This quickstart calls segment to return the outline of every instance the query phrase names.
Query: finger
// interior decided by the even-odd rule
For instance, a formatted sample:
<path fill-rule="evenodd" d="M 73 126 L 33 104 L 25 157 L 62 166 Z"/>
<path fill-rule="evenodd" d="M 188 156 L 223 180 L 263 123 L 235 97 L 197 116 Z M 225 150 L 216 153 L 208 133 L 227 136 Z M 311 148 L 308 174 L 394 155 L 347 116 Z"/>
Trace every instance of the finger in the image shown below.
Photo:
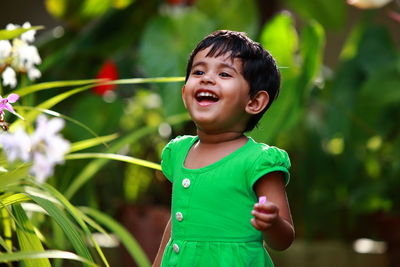
<path fill-rule="evenodd" d="M 254 217 L 253 219 L 252 217 L 251 222 L 254 228 L 255 227 L 257 230 L 262 231 L 263 231 L 269 228 L 271 225 L 268 223 L 263 222 L 255 219 Z"/>
<path fill-rule="evenodd" d="M 251 224 L 252 224 L 254 228 L 260 231 L 263 231 L 262 225 L 258 225 L 260 224 L 253 218 L 251 220 Z"/>
<path fill-rule="evenodd" d="M 261 212 L 253 210 L 251 213 L 257 221 L 258 220 L 265 222 L 271 222 L 278 216 L 275 214 L 273 214 Z"/>
<path fill-rule="evenodd" d="M 274 203 L 270 202 L 267 202 L 263 204 L 256 203 L 254 206 L 254 209 L 261 212 L 270 213 L 278 213 L 278 208 Z"/>

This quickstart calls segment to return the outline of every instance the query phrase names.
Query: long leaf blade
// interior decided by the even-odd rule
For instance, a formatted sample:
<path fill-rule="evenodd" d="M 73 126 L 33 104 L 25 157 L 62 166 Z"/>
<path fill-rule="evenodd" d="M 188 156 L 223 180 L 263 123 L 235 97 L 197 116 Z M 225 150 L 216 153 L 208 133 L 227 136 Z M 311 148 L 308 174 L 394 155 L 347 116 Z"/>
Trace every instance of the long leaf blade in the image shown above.
<path fill-rule="evenodd" d="M 75 226 L 67 216 L 65 216 L 64 212 L 58 208 L 55 204 L 45 198 L 39 197 L 35 194 L 36 195 L 30 195 L 33 200 L 40 206 L 47 211 L 47 212 L 59 225 L 62 229 L 76 251 L 78 255 L 91 261 L 93 261 L 92 257 L 84 241 L 81 237 Z"/>
<path fill-rule="evenodd" d="M 44 251 L 43 245 L 38 237 L 35 233 L 34 228 L 31 222 L 28 218 L 25 212 L 21 206 L 17 204 L 12 207 L 16 222 L 16 232 L 21 251 L 37 251 L 39 252 Z M 24 262 L 25 266 L 30 267 L 51 267 L 49 260 L 45 258 L 40 258 L 38 259 L 25 259 Z"/>
<path fill-rule="evenodd" d="M 128 156 L 116 154 L 108 153 L 78 153 L 74 154 L 69 154 L 65 156 L 65 159 L 68 160 L 77 159 L 94 158 L 109 159 L 114 160 L 121 161 L 142 166 L 150 168 L 157 170 L 161 170 L 161 166 L 158 164 L 148 161 Z"/>
<path fill-rule="evenodd" d="M 120 240 L 124 245 L 130 254 L 139 266 L 146 267 L 151 265 L 149 260 L 137 241 L 134 238 L 125 228 L 112 218 L 105 214 L 99 211 L 86 207 L 79 208 L 85 213 L 94 218 L 98 222 L 102 224 L 112 231 L 112 232 L 116 234 Z"/>
<path fill-rule="evenodd" d="M 0 40 L 7 40 L 15 38 L 19 36 L 25 32 L 32 30 L 39 30 L 45 28 L 42 26 L 33 26 L 35 27 L 26 28 L 22 28 L 22 27 L 12 30 L 0 30 Z"/>
<path fill-rule="evenodd" d="M 120 136 L 117 134 L 112 134 L 110 135 L 99 137 L 88 139 L 82 141 L 76 142 L 71 145 L 70 153 L 82 150 L 96 146 L 100 144 L 104 144 L 110 141 L 114 140 Z"/>
<path fill-rule="evenodd" d="M 24 87 L 18 89 L 12 92 L 17 94 L 21 97 L 30 94 L 40 91 L 45 90 L 59 88 L 73 86 L 77 86 L 91 84 L 99 81 L 100 80 L 93 79 L 90 79 L 86 80 L 81 80 L 61 81 L 57 81 L 47 82 L 31 85 Z"/>
<path fill-rule="evenodd" d="M 62 194 L 53 187 L 48 184 L 44 184 L 40 186 L 42 187 L 41 188 L 48 192 L 60 202 L 71 215 L 74 220 L 78 223 L 85 233 L 91 240 L 96 250 L 102 259 L 105 265 L 109 267 L 109 265 L 102 251 L 97 243 L 92 236 L 92 235 L 89 229 L 83 219 L 81 218 L 80 213 Z"/>
<path fill-rule="evenodd" d="M 0 208 L 19 203 L 24 202 L 31 200 L 28 196 L 22 193 L 15 193 L 17 194 L 8 195 L 4 195 L 0 196 Z"/>
<path fill-rule="evenodd" d="M 40 251 L 20 252 L 4 253 L 0 254 L 0 262 L 6 262 L 17 261 L 27 259 L 37 259 L 46 258 L 63 259 L 67 259 L 81 262 L 89 266 L 97 267 L 98 265 L 82 257 L 70 252 L 57 250 L 48 250 L 44 251 Z"/>

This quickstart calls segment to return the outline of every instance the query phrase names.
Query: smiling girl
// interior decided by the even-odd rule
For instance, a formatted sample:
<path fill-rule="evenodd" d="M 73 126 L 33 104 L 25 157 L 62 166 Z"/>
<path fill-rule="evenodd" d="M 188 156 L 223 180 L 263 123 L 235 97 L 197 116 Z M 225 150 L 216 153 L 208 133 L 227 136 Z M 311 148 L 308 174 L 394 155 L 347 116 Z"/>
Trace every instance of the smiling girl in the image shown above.
<path fill-rule="evenodd" d="M 279 148 L 256 142 L 243 134 L 254 128 L 264 113 L 278 95 L 280 83 L 280 74 L 275 62 L 271 55 L 257 43 L 249 39 L 244 33 L 229 31 L 217 31 L 204 38 L 193 51 L 188 61 L 186 82 L 182 89 L 182 97 L 184 104 L 197 128 L 197 136 L 180 136 L 169 142 L 163 151 L 161 163 L 164 175 L 173 184 L 172 203 L 172 216 L 166 228 L 154 266 L 273 266 L 272 260 L 263 246 L 263 241 L 272 248 L 282 250 L 288 248 L 294 239 L 294 229 L 286 194 L 285 187 L 289 180 L 289 171 L 290 163 L 287 153 Z M 258 202 L 259 197 L 268 200 Z"/>

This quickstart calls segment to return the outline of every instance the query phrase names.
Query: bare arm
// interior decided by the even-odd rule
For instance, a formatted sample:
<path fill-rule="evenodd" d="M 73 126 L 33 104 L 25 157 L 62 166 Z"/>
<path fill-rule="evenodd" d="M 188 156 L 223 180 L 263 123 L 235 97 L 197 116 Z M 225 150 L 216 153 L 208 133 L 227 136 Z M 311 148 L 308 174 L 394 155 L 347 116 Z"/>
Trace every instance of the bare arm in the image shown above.
<path fill-rule="evenodd" d="M 273 172 L 268 174 L 267 174 L 258 180 L 254 186 L 257 196 L 266 196 L 267 202 L 263 204 L 256 203 L 252 212 L 254 217 L 251 223 L 256 229 L 262 231 L 264 236 L 264 239 L 270 247 L 279 250 L 283 250 L 288 248 L 294 240 L 295 233 L 285 189 L 283 173 L 281 172 Z"/>
<path fill-rule="evenodd" d="M 161 241 L 160 246 L 153 264 L 152 266 L 155 267 L 159 267 L 161 264 L 162 259 L 165 248 L 170 238 L 171 234 L 171 219 L 170 219 L 167 224 Z"/>

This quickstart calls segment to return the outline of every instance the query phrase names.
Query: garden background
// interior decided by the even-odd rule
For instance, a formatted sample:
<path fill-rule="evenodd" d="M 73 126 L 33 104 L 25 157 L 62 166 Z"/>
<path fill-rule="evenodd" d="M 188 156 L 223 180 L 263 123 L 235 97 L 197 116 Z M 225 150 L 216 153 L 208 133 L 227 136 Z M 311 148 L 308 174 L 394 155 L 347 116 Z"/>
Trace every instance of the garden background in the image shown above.
<path fill-rule="evenodd" d="M 1 2 L 0 28 L 5 28 L 8 23 L 22 24 L 28 20 L 33 26 L 39 26 L 34 43 L 43 61 L 37 66 L 42 76 L 33 82 L 20 72 L 17 87 L 3 86 L 4 97 L 12 92 L 20 94 L 20 100 L 12 105 L 25 121 L 7 112 L 6 119 L 12 133 L 19 123 L 32 131 L 39 112 L 65 119 L 62 136 L 71 143 L 71 151 L 66 154 L 64 164 L 55 166 L 54 174 L 44 183 L 38 183 L 30 173 L 28 163 L 9 163 L 3 154 L 0 160 L 1 250 L 0 261 L 10 266 L 21 260 L 27 266 L 69 266 L 98 264 L 102 266 L 149 266 L 155 255 L 169 212 L 171 186 L 158 169 L 162 148 L 171 138 L 184 133 L 194 133 L 195 129 L 183 107 L 180 95 L 188 55 L 196 43 L 207 34 L 219 28 L 244 31 L 274 54 L 281 70 L 283 82 L 279 98 L 263 118 L 259 127 L 249 134 L 257 140 L 285 148 L 292 159 L 291 178 L 287 190 L 296 230 L 296 240 L 289 250 L 282 252 L 271 252 L 277 266 L 400 266 L 400 126 L 400 1 L 358 1 L 316 0 L 312 1 L 280 0 L 60 0 L 30 1 L 17 0 Z M 376 2 L 379 6 L 366 8 L 365 3 Z"/>

